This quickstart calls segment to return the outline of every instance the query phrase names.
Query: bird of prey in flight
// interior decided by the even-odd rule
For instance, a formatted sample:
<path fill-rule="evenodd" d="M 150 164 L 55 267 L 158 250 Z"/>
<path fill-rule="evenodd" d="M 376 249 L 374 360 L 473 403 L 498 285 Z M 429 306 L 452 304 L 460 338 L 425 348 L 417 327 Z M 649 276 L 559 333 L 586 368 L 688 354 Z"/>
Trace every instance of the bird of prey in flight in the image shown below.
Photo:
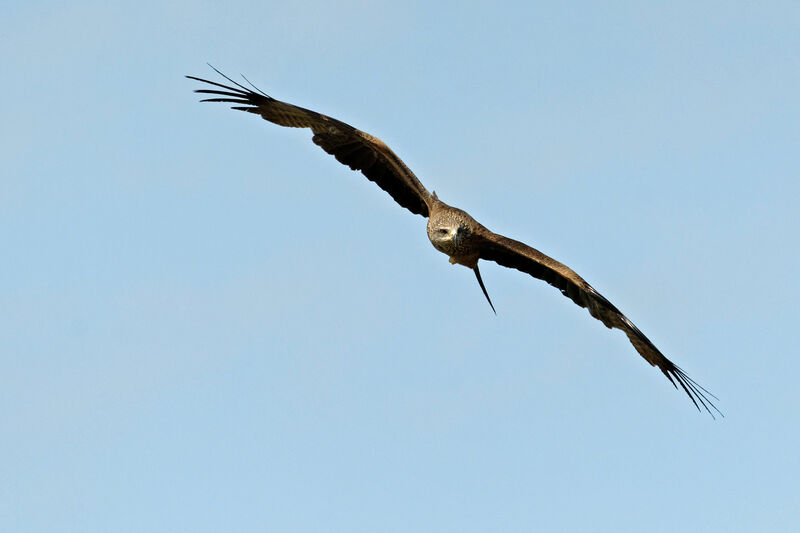
<path fill-rule="evenodd" d="M 226 79 L 232 86 L 192 76 L 188 78 L 207 84 L 211 88 L 197 89 L 196 93 L 213 95 L 201 101 L 233 103 L 232 109 L 252 113 L 281 126 L 299 128 L 310 128 L 313 134 L 312 141 L 340 162 L 361 173 L 385 191 L 400 205 L 415 214 L 428 218 L 427 229 L 428 238 L 435 248 L 448 256 L 451 263 L 465 266 L 473 270 L 482 291 L 490 305 L 494 309 L 479 272 L 478 263 L 481 259 L 495 262 L 502 266 L 515 269 L 547 282 L 608 327 L 622 330 L 636 350 L 648 363 L 659 368 L 676 389 L 680 386 L 699 410 L 703 408 L 713 417 L 715 412 L 722 414 L 708 397 L 717 398 L 693 380 L 670 360 L 619 310 L 572 269 L 524 243 L 493 233 L 462 210 L 448 205 L 426 189 L 404 162 L 380 139 L 328 116 L 274 99 L 250 84 L 251 89 L 231 79 L 213 67 L 215 71 Z"/>

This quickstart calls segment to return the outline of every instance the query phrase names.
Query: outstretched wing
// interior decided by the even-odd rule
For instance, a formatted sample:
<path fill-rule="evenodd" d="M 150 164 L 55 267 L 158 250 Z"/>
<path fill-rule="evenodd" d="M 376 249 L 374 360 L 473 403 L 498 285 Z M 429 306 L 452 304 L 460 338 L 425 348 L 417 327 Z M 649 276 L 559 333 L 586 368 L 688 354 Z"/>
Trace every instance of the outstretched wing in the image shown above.
<path fill-rule="evenodd" d="M 693 380 L 662 354 L 646 336 L 621 312 L 617 308 L 576 273 L 568 267 L 535 249 L 525 244 L 491 232 L 481 226 L 477 232 L 480 244 L 480 259 L 493 261 L 503 266 L 519 270 L 544 281 L 557 288 L 567 297 L 580 306 L 587 309 L 593 317 L 601 321 L 605 326 L 622 330 L 640 355 L 653 366 L 658 367 L 675 387 L 681 386 L 699 410 L 701 406 L 713 416 L 711 409 L 722 414 L 708 397 L 717 398 Z"/>
<path fill-rule="evenodd" d="M 237 87 L 226 85 L 192 76 L 185 77 L 214 86 L 218 89 L 199 89 L 194 92 L 218 96 L 202 100 L 204 102 L 222 102 L 238 104 L 233 109 L 254 113 L 271 122 L 285 127 L 310 128 L 314 134 L 312 141 L 328 153 L 334 155 L 338 161 L 349 166 L 352 170 L 358 170 L 392 196 L 397 203 L 414 213 L 427 217 L 429 213 L 428 205 L 431 201 L 431 195 L 413 173 L 393 151 L 381 140 L 340 121 L 310 110 L 279 101 L 265 94 L 251 90 L 213 69 Z"/>

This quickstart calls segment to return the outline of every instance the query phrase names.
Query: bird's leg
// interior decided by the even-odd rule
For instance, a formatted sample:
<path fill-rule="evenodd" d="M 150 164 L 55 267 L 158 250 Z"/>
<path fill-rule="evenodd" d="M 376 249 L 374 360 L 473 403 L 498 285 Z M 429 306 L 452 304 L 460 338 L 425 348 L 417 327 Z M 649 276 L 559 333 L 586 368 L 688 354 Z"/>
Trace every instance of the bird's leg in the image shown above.
<path fill-rule="evenodd" d="M 477 264 L 473 268 L 473 270 L 479 283 L 480 287 L 495 315 L 497 314 L 482 280 Z"/>

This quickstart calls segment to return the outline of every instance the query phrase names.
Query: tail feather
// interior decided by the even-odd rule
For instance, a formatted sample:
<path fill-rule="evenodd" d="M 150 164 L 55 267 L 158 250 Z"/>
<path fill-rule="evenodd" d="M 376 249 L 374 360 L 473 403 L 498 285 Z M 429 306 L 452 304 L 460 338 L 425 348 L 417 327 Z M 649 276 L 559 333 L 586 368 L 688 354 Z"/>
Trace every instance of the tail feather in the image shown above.
<path fill-rule="evenodd" d="M 477 263 L 473 269 L 479 284 L 490 306 L 495 314 L 497 314 L 495 309 L 489 296 L 481 277 Z"/>

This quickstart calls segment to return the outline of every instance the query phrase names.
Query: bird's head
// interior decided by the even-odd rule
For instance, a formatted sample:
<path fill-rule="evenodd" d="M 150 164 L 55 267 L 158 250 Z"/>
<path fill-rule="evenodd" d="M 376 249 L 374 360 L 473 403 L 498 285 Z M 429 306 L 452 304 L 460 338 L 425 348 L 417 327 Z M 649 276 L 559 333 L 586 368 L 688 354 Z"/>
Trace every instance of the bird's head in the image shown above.
<path fill-rule="evenodd" d="M 431 240 L 440 241 L 450 241 L 457 240 L 460 232 L 463 232 L 463 229 L 456 225 L 442 225 L 434 228 L 433 234 L 431 236 Z"/>
<path fill-rule="evenodd" d="M 469 228 L 459 220 L 453 217 L 432 217 L 429 221 L 427 230 L 429 239 L 434 246 L 439 250 L 446 253 L 451 253 L 458 249 L 460 245 L 469 234 Z"/>

